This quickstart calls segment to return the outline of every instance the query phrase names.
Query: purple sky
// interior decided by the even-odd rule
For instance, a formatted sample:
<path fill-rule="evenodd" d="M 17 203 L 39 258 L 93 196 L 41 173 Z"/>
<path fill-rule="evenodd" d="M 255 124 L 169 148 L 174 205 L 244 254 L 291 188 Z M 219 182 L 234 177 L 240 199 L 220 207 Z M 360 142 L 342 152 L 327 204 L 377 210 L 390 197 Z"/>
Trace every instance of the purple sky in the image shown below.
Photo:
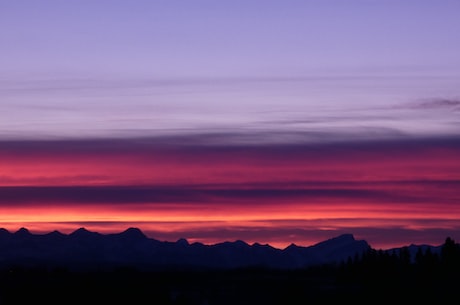
<path fill-rule="evenodd" d="M 282 130 L 286 132 L 328 130 L 341 137 L 382 136 L 459 134 L 458 110 L 460 70 L 459 1 L 451 1 L 174 1 L 46 1 L 0 1 L 0 137 L 9 138 L 121 136 L 200 132 L 204 130 L 256 133 L 260 131 Z"/>

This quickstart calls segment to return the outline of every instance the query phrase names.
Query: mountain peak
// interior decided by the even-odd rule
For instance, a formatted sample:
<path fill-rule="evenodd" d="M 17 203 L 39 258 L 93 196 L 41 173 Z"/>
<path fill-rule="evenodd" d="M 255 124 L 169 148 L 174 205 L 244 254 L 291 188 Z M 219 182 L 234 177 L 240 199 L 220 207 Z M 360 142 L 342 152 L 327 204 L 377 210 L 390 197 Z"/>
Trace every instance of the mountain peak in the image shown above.
<path fill-rule="evenodd" d="M 353 234 L 345 233 L 347 234 L 342 234 L 337 236 L 320 242 L 312 246 L 319 246 L 329 244 L 345 244 L 352 243 L 356 241 Z"/>
<path fill-rule="evenodd" d="M 89 232 L 86 228 L 82 227 L 81 227 L 77 229 L 72 233 L 76 233 Z"/>
<path fill-rule="evenodd" d="M 121 235 L 128 237 L 131 239 L 144 239 L 148 237 L 138 228 L 132 227 L 131 227 L 121 233 Z"/>
<path fill-rule="evenodd" d="M 10 234 L 10 233 L 7 229 L 3 228 L 0 228 L 0 235 L 3 235 Z"/>
<path fill-rule="evenodd" d="M 55 231 L 50 232 L 44 235 L 47 235 L 45 236 L 61 237 L 65 236 L 66 235 L 57 230 L 53 230 Z"/>
<path fill-rule="evenodd" d="M 98 234 L 99 233 L 89 231 L 85 228 L 83 227 L 81 227 L 79 228 L 70 234 L 70 236 L 84 237 L 91 236 Z"/>
<path fill-rule="evenodd" d="M 177 240 L 176 243 L 177 245 L 188 246 L 189 244 L 188 240 L 184 238 L 181 238 Z"/>
<path fill-rule="evenodd" d="M 17 236 L 30 236 L 31 234 L 29 230 L 23 227 L 22 227 L 14 233 Z"/>
<path fill-rule="evenodd" d="M 241 240 L 236 240 L 232 243 L 236 246 L 239 247 L 249 247 L 249 243 L 248 245 L 245 241 Z"/>
<path fill-rule="evenodd" d="M 298 247 L 295 243 L 291 243 L 290 245 L 284 248 L 284 250 L 286 250 L 290 251 L 290 250 L 298 248 Z"/>
<path fill-rule="evenodd" d="M 341 235 L 340 235 L 334 238 L 331 238 L 334 240 L 349 241 L 351 242 L 357 240 L 354 237 L 354 235 L 350 233 L 346 233 Z"/>

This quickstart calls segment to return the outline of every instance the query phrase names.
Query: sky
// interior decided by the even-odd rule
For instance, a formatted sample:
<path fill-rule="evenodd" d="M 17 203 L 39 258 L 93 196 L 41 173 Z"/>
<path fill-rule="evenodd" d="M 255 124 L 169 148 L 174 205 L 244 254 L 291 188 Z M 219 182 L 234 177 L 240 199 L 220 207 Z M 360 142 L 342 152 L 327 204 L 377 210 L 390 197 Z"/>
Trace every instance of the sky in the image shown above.
<path fill-rule="evenodd" d="M 159 1 L 86 0 L 74 1 L 0 1 L 0 226 L 14 232 L 23 226 L 38 234 L 58 230 L 67 234 L 81 227 L 104 233 L 120 232 L 129 227 L 138 227 L 151 238 L 172 241 L 182 238 L 207 244 L 238 240 L 283 248 L 292 243 L 307 246 L 348 232 L 377 248 L 389 248 L 412 244 L 442 244 L 447 236 L 460 241 L 460 49 L 460 1 L 410 0 L 405 1 L 349 0 Z"/>

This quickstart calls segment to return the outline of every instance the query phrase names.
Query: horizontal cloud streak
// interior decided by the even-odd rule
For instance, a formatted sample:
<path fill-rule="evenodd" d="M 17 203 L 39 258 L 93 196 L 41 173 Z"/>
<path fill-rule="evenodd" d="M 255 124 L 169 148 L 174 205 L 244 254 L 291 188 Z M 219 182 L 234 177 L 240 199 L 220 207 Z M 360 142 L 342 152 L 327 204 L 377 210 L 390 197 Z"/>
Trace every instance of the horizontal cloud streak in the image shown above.
<path fill-rule="evenodd" d="M 376 245 L 389 246 L 413 241 L 408 237 L 426 235 L 426 241 L 439 242 L 448 231 L 456 236 L 460 211 L 460 139 L 456 137 L 353 141 L 334 141 L 330 143 L 294 142 L 257 142 L 246 144 L 238 140 L 231 145 L 225 145 L 226 137 L 239 137 L 239 133 L 209 134 L 175 135 L 159 137 L 40 141 L 0 141 L 0 223 L 9 228 L 24 226 L 45 231 L 51 226 L 68 230 L 80 225 L 106 232 L 120 231 L 127 225 L 140 227 L 154 237 L 162 239 L 182 238 L 209 243 L 237 237 L 249 241 L 265 242 L 282 247 L 288 243 L 309 244 L 340 233 L 350 232 Z M 384 234 L 402 234 L 389 237 Z"/>
<path fill-rule="evenodd" d="M 458 129 L 459 118 L 456 114 L 458 95 L 452 94 L 451 86 L 456 85 L 457 76 L 445 78 L 432 76 L 368 73 L 359 72 L 355 74 L 332 74 L 273 76 L 248 76 L 213 78 L 188 77 L 125 79 L 71 78 L 15 80 L 0 80 L 0 139 L 47 139 L 123 137 L 151 137 L 175 135 L 201 135 L 211 130 L 215 141 L 225 134 L 222 144 L 309 142 L 317 143 L 354 140 L 399 139 L 439 136 L 460 136 Z M 424 84 L 416 95 L 413 91 L 414 82 Z M 434 84 L 440 86 L 435 95 L 427 89 Z"/>
<path fill-rule="evenodd" d="M 358 150 L 375 153 L 380 152 L 395 153 L 399 152 L 410 153 L 420 150 L 439 149 L 460 149 L 460 136 L 426 137 L 419 137 L 399 139 L 388 139 L 384 141 L 380 139 L 370 139 L 366 141 L 347 139 L 336 141 L 334 137 L 330 142 L 316 143 L 311 143 L 307 141 L 300 141 L 264 142 L 231 141 L 239 137 L 254 136 L 269 137 L 271 132 L 265 132 L 244 134 L 236 131 L 220 132 L 208 132 L 194 134 L 174 134 L 149 137 L 127 137 L 123 138 L 113 137 L 86 139 L 23 140 L 0 140 L 0 154 L 7 155 L 22 156 L 20 155 L 39 156 L 50 154 L 61 154 L 82 155 L 103 154 L 113 155 L 130 153 L 147 154 L 164 151 L 168 152 L 173 151 L 180 152 L 183 148 L 183 153 L 192 155 L 208 153 L 237 153 L 243 151 L 249 154 L 268 154 L 272 156 L 287 154 L 288 156 L 308 153 L 308 157 L 319 156 L 323 154 L 336 155 L 338 151 L 348 153 Z M 275 137 L 279 135 L 285 135 L 289 138 L 290 133 L 280 133 L 274 132 Z M 293 138 L 304 133 L 291 133 Z"/>
<path fill-rule="evenodd" d="M 460 180 L 458 181 L 449 181 L 447 186 L 442 181 L 405 184 L 406 189 L 401 185 L 396 190 L 387 185 L 378 183 L 363 185 L 359 183 L 353 184 L 349 183 L 343 188 L 338 188 L 337 184 L 323 188 L 317 188 L 313 187 L 276 189 L 276 187 L 262 188 L 252 188 L 249 184 L 242 188 L 207 188 L 200 189 L 195 186 L 191 188 L 186 186 L 165 188 L 126 186 L 68 186 L 56 187 L 50 186 L 32 187 L 28 186 L 18 187 L 0 187 L 0 205 L 43 204 L 66 204 L 70 203 L 87 204 L 119 204 L 142 203 L 149 204 L 162 203 L 191 203 L 212 204 L 232 202 L 235 206 L 249 202 L 253 205 L 260 205 L 279 204 L 279 200 L 302 200 L 306 206 L 309 201 L 322 200 L 326 198 L 332 201 L 339 199 L 344 202 L 360 202 L 364 200 L 370 203 L 384 203 L 390 205 L 394 203 L 431 203 L 435 200 L 437 204 L 449 203 L 454 204 L 460 199 L 460 193 L 453 192 L 455 197 L 439 197 L 441 191 L 454 191 L 460 188 Z M 412 187 L 422 186 L 428 190 L 412 194 Z M 436 188 L 440 183 L 444 184 L 440 191 Z"/>

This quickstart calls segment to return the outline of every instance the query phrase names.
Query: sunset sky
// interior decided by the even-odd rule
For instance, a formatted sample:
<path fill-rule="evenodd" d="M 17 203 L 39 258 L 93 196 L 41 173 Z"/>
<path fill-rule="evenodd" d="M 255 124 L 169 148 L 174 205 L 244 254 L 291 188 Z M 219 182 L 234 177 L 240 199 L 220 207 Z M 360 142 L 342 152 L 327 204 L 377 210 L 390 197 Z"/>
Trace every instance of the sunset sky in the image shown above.
<path fill-rule="evenodd" d="M 447 236 L 460 241 L 460 10 L 460 1 L 451 0 L 354 0 L 152 1 L 142 0 L 0 1 L 0 226 L 13 232 L 24 226 L 34 234 L 58 230 L 67 234 L 81 227 L 102 233 L 120 232 L 129 227 L 138 227 L 151 238 L 172 241 L 183 238 L 208 244 L 239 239 L 283 248 L 292 243 L 305 246 L 348 232 L 379 249 L 412 244 L 442 244 Z"/>

